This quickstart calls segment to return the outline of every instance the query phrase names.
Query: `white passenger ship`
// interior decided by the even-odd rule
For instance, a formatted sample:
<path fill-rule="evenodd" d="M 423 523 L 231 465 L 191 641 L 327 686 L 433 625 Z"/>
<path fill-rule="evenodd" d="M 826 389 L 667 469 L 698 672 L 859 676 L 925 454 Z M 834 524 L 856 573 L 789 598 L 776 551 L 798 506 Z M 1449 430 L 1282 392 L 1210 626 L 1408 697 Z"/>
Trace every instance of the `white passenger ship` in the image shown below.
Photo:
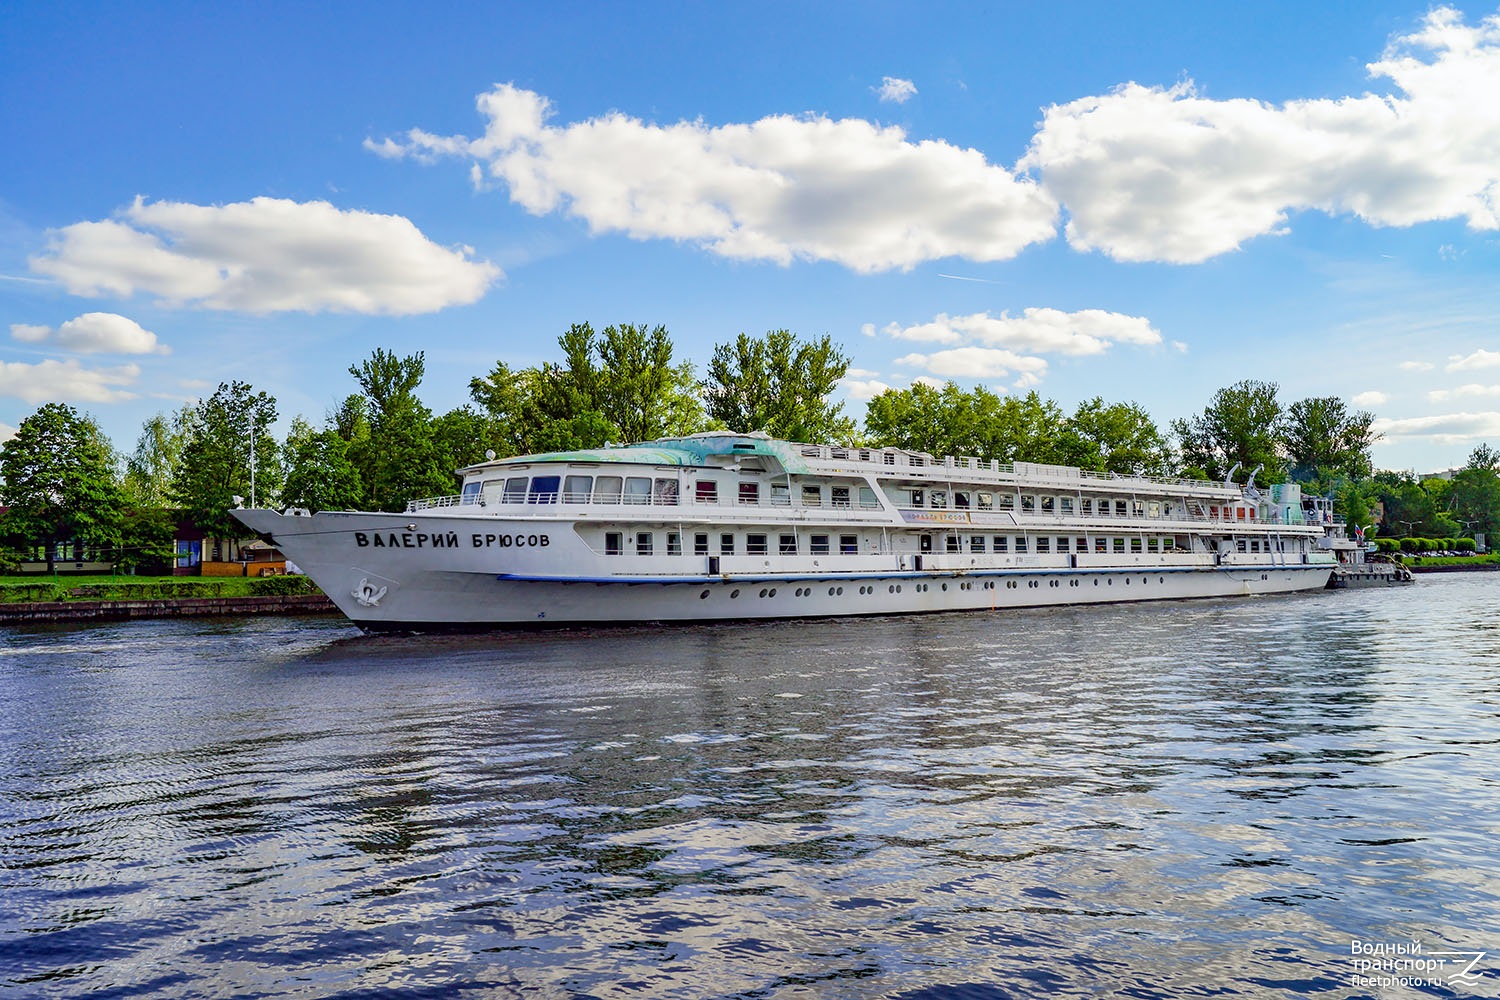
<path fill-rule="evenodd" d="M 1339 533 L 1321 502 L 1304 505 L 1295 486 L 1273 488 L 1269 495 L 1225 483 L 1104 475 L 1058 466 L 933 456 L 909 450 L 796 444 L 754 434 L 711 432 L 626 446 L 490 460 L 463 470 L 460 495 L 412 502 L 404 513 L 236 509 L 235 517 L 271 539 L 357 623 L 370 628 L 470 627 L 869 615 L 1282 593 L 1325 587 L 1335 562 L 1327 537 Z"/>

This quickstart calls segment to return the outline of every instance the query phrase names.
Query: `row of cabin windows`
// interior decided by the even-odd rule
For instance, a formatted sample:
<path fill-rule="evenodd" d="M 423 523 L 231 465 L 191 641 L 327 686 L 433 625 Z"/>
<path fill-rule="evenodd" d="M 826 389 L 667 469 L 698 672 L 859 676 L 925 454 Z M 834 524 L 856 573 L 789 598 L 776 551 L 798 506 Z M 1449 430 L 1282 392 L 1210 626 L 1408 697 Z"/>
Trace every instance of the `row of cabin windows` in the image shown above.
<path fill-rule="evenodd" d="M 1159 517 L 1165 514 L 1168 504 L 1155 500 L 1098 498 L 987 492 L 983 491 L 953 490 L 951 496 L 953 509 L 999 510 L 1010 514 L 1018 510 L 1024 514 L 1038 513 L 1071 516 Z M 950 503 L 950 493 L 945 490 L 908 489 L 905 498 L 907 507 L 946 509 Z"/>
<path fill-rule="evenodd" d="M 748 555 L 770 555 L 773 536 L 763 533 L 745 533 L 744 538 L 744 552 Z M 834 552 L 834 536 L 826 534 L 812 534 L 806 536 L 809 553 L 813 555 L 828 555 Z M 655 533 L 650 531 L 634 532 L 630 541 L 636 555 L 652 555 L 655 551 Z M 800 535 L 783 533 L 775 537 L 776 553 L 783 555 L 795 555 L 799 553 Z M 622 532 L 606 532 L 605 537 L 605 555 L 622 555 L 625 550 L 626 535 Z M 735 555 L 737 551 L 737 536 L 733 533 L 717 534 L 717 555 Z M 845 555 L 853 555 L 859 552 L 858 536 L 853 534 L 837 535 L 837 553 Z M 708 533 L 694 533 L 693 538 L 693 554 L 700 556 L 715 554 L 711 549 L 712 536 Z M 669 531 L 666 535 L 666 555 L 682 555 L 681 534 Z"/>
<path fill-rule="evenodd" d="M 467 501 L 500 492 L 500 502 L 541 504 L 566 503 L 677 505 L 680 492 L 676 478 L 637 476 L 544 475 L 530 477 L 522 476 L 466 483 L 462 494 Z M 693 486 L 695 502 L 702 504 L 719 504 L 719 481 L 698 479 Z M 761 483 L 741 480 L 737 485 L 737 502 L 742 505 L 758 505 L 761 501 Z M 837 508 L 849 508 L 851 504 L 851 486 L 829 486 L 828 505 Z M 801 494 L 803 506 L 823 507 L 824 486 L 804 485 Z M 772 483 L 770 487 L 770 504 L 784 506 L 790 504 L 790 490 L 787 484 Z M 857 487 L 861 507 L 878 508 L 879 504 L 871 487 Z"/>
<path fill-rule="evenodd" d="M 951 534 L 944 536 L 943 544 L 945 553 L 954 554 L 966 551 L 977 554 L 991 551 L 997 554 L 1026 554 L 1033 552 L 1040 554 L 1079 552 L 1112 553 L 1116 554 L 1149 552 L 1154 553 L 1174 551 L 1175 539 L 1170 537 L 1136 537 L 1126 538 L 1046 536 L 964 535 Z M 923 536 L 921 543 L 922 552 L 932 552 L 931 536 Z"/>

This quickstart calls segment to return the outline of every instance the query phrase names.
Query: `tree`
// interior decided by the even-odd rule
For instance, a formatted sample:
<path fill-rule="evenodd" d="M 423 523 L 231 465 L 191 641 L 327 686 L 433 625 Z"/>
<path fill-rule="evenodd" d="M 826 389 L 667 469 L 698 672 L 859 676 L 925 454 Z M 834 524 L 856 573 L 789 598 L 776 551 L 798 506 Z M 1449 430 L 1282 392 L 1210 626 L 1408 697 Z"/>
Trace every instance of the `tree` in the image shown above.
<path fill-rule="evenodd" d="M 709 417 L 736 432 L 764 431 L 780 439 L 809 442 L 851 442 L 856 434 L 854 422 L 842 414 L 842 404 L 829 402 L 829 397 L 848 370 L 849 360 L 827 335 L 815 341 L 803 342 L 787 329 L 768 331 L 763 337 L 752 338 L 742 332 L 733 344 L 717 344 L 702 386 Z"/>
<path fill-rule="evenodd" d="M 1326 483 L 1338 478 L 1361 479 L 1370 477 L 1372 469 L 1370 451 L 1372 444 L 1381 437 L 1371 430 L 1375 415 L 1367 411 L 1350 411 L 1339 397 L 1318 397 L 1299 400 L 1288 407 L 1280 427 L 1293 481 Z"/>
<path fill-rule="evenodd" d="M 452 469 L 445 469 L 434 444 L 431 412 L 414 394 L 425 373 L 424 351 L 404 358 L 378 347 L 366 361 L 349 368 L 363 392 L 369 427 L 369 442 L 358 454 L 358 469 L 371 507 L 389 511 L 402 511 L 410 499 L 453 493 Z"/>
<path fill-rule="evenodd" d="M 140 507 L 165 507 L 171 502 L 171 486 L 187 441 L 193 412 L 191 407 L 186 406 L 173 414 L 159 413 L 145 421 L 133 453 L 127 458 L 123 487 L 127 502 Z"/>
<path fill-rule="evenodd" d="M 904 390 L 886 390 L 867 403 L 864 431 L 873 447 L 903 447 L 936 455 L 968 455 L 1003 461 L 1061 462 L 1065 458 L 1057 433 L 1065 418 L 1056 404 L 1033 391 L 1022 397 L 1000 396 L 980 385 L 966 392 L 951 381 L 938 389 L 921 381 Z"/>
<path fill-rule="evenodd" d="M 1238 465 L 1236 480 L 1244 483 L 1256 467 L 1262 467 L 1261 482 L 1277 481 L 1281 478 L 1283 461 L 1281 457 L 1279 436 L 1282 411 L 1276 383 L 1245 380 L 1218 391 L 1202 414 L 1192 418 L 1174 420 L 1170 426 L 1177 439 L 1184 468 L 1190 474 L 1195 470 L 1212 479 L 1223 479 Z"/>
<path fill-rule="evenodd" d="M 56 547 L 61 543 L 79 541 L 100 545 L 116 540 L 122 506 L 121 492 L 115 477 L 113 450 L 96 424 L 66 404 L 48 403 L 22 421 L 14 436 L 0 450 L 0 480 L 8 510 L 6 531 L 24 544 L 45 544 L 48 572 L 55 572 Z"/>
<path fill-rule="evenodd" d="M 364 505 L 365 491 L 358 471 L 348 458 L 350 444 L 334 429 L 314 431 L 307 427 L 306 432 L 289 436 L 287 461 L 288 471 L 281 501 L 289 506 L 303 507 L 313 511 L 357 509 Z"/>
<path fill-rule="evenodd" d="M 1485 534 L 1488 541 L 1500 534 L 1500 455 L 1486 444 L 1482 444 L 1471 453 L 1465 468 L 1455 475 L 1452 485 L 1451 500 L 1455 519 L 1463 522 L 1466 534 L 1476 532 Z"/>
<path fill-rule="evenodd" d="M 1172 458 L 1169 443 L 1145 409 L 1135 402 L 1107 404 L 1098 396 L 1079 404 L 1062 434 L 1062 445 L 1065 463 L 1092 471 L 1123 474 L 1168 475 L 1172 470 Z"/>
<path fill-rule="evenodd" d="M 608 326 L 600 335 L 587 324 L 576 324 L 558 338 L 564 361 L 518 371 L 499 361 L 487 376 L 470 380 L 470 395 L 490 420 L 489 437 L 494 446 L 511 454 L 598 447 L 609 441 L 638 441 L 692 433 L 706 428 L 707 422 L 691 364 L 672 362 L 673 347 L 665 329 L 631 325 Z"/>
<path fill-rule="evenodd" d="M 257 392 L 246 382 L 221 383 L 213 395 L 193 408 L 186 440 L 169 494 L 210 538 L 248 538 L 249 531 L 229 513 L 236 495 L 253 502 L 270 504 L 279 493 L 282 478 L 278 445 L 270 430 L 277 418 L 276 399 L 263 391 Z M 254 467 L 252 490 L 252 456 Z"/>

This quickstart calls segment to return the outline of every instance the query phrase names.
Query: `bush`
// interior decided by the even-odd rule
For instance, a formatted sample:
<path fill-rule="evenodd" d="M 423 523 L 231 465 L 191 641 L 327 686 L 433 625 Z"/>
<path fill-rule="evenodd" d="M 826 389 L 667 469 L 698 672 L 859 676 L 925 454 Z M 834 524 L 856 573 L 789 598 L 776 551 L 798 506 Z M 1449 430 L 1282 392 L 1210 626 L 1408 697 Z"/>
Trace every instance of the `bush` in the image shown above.
<path fill-rule="evenodd" d="M 291 596 L 322 593 L 308 577 L 297 575 L 280 575 L 252 580 L 251 593 L 256 596 Z"/>
<path fill-rule="evenodd" d="M 1400 539 L 1399 545 L 1400 551 L 1404 553 L 1413 553 L 1419 551 L 1419 539 L 1410 537 Z"/>
<path fill-rule="evenodd" d="M 1461 552 L 1471 553 L 1476 551 L 1477 546 L 1475 540 L 1471 538 L 1456 539 L 1456 549 Z"/>
<path fill-rule="evenodd" d="M 1400 550 L 1400 543 L 1397 539 L 1381 537 L 1374 539 L 1378 552 L 1386 554 L 1394 553 Z"/>

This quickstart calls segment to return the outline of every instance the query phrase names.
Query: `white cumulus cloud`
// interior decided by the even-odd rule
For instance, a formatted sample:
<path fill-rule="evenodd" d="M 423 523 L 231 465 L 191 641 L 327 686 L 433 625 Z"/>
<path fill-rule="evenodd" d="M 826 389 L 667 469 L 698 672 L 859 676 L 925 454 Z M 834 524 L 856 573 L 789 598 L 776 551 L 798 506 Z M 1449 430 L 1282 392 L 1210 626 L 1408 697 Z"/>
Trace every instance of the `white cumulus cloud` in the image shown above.
<path fill-rule="evenodd" d="M 875 89 L 882 102 L 887 102 L 903 104 L 918 92 L 913 81 L 884 75 L 881 86 Z"/>
<path fill-rule="evenodd" d="M 61 361 L 49 359 L 36 364 L 0 361 L 0 397 L 17 398 L 30 403 L 69 401 L 107 403 L 136 398 L 137 394 L 128 390 L 140 377 L 140 367 L 134 364 L 103 368 L 86 368 L 75 359 Z"/>
<path fill-rule="evenodd" d="M 891 324 L 885 330 L 892 337 L 911 341 L 945 343 L 974 343 L 1035 353 L 1050 353 L 1075 356 L 1101 354 L 1116 342 L 1144 345 L 1161 344 L 1162 336 L 1145 318 L 1092 309 L 1073 312 L 1034 307 L 1025 309 L 1020 317 L 1012 317 L 1007 312 L 993 317 L 987 312 L 955 317 L 940 312 L 932 321 L 907 327 Z"/>
<path fill-rule="evenodd" d="M 156 335 L 128 318 L 114 313 L 90 312 L 65 322 L 55 330 L 49 327 L 14 323 L 11 328 L 12 337 L 20 341 L 34 343 L 51 343 L 65 350 L 81 353 L 169 354 L 171 349 L 157 342 Z"/>
<path fill-rule="evenodd" d="M 913 353 L 897 358 L 894 363 L 899 366 L 922 368 L 936 376 L 975 378 L 1003 378 L 1013 373 L 1034 375 L 1038 378 L 1046 372 L 1049 363 L 1044 358 L 1021 355 L 1009 350 L 983 347 L 960 347 L 928 354 Z"/>
<path fill-rule="evenodd" d="M 858 119 L 776 115 L 745 124 L 710 125 L 696 120 L 661 126 L 616 112 L 564 125 L 551 124 L 551 102 L 537 93 L 502 84 L 476 100 L 487 127 L 482 137 L 442 136 L 414 128 L 400 140 L 366 141 L 366 147 L 379 155 L 428 161 L 457 155 L 483 164 L 484 176 L 505 186 L 512 201 L 536 215 L 563 211 L 586 222 L 594 233 L 622 233 L 634 239 L 669 239 L 693 243 L 728 258 L 789 263 L 795 260 L 833 261 L 863 273 L 909 267 L 942 257 L 959 256 L 978 261 L 1003 260 L 1055 235 L 1057 206 L 1033 181 L 988 161 L 982 153 L 935 140 L 911 141 L 901 129 Z"/>
<path fill-rule="evenodd" d="M 1474 383 L 1470 383 L 1448 390 L 1434 390 L 1428 393 L 1429 401 L 1440 402 L 1455 398 L 1469 397 L 1500 396 L 1500 385 L 1485 385 Z"/>
<path fill-rule="evenodd" d="M 868 401 L 893 387 L 877 379 L 844 378 L 840 383 L 850 399 L 857 401 Z"/>
<path fill-rule="evenodd" d="M 1500 411 L 1473 412 L 1466 412 L 1397 419 L 1377 419 L 1372 425 L 1372 430 L 1391 439 L 1425 438 L 1435 444 L 1448 445 L 1500 438 Z"/>
<path fill-rule="evenodd" d="M 1431 362 L 1415 361 L 1405 361 L 1400 363 L 1398 367 L 1404 370 L 1411 371 L 1427 371 L 1431 370 L 1435 367 Z"/>
<path fill-rule="evenodd" d="M 1419 31 L 1395 39 L 1381 59 L 1367 66 L 1372 79 L 1389 81 L 1391 93 L 1271 104 L 1250 99 L 1212 100 L 1201 96 L 1190 81 L 1166 89 L 1127 83 L 1109 93 L 1050 107 L 1019 167 L 1039 171 L 1045 190 L 1067 207 L 1066 238 L 1078 250 L 1098 250 L 1120 260 L 1192 263 L 1232 250 L 1254 236 L 1287 231 L 1290 213 L 1306 209 L 1353 215 L 1378 226 L 1404 226 L 1437 219 L 1462 219 L 1475 230 L 1500 229 L 1500 103 L 1479 96 L 1500 93 L 1500 14 L 1469 27 L 1454 10 L 1442 7 L 1427 14 Z"/>
<path fill-rule="evenodd" d="M 431 242 L 405 217 L 339 209 L 330 204 L 260 197 L 245 202 L 213 206 L 139 199 L 109 220 L 77 223 L 52 232 L 46 250 L 29 261 L 33 270 L 59 280 L 71 294 L 86 296 L 150 294 L 165 304 L 262 313 L 289 311 L 410 315 L 476 301 L 500 275 L 499 267 L 472 259 L 469 248 L 449 249 Z"/>
<path fill-rule="evenodd" d="M 1468 355 L 1450 355 L 1446 370 L 1452 372 L 1500 367 L 1500 352 L 1479 349 Z"/>
<path fill-rule="evenodd" d="M 1389 401 L 1389 397 L 1386 393 L 1375 390 L 1370 390 L 1353 395 L 1350 400 L 1353 405 L 1361 407 L 1382 406 Z"/>

